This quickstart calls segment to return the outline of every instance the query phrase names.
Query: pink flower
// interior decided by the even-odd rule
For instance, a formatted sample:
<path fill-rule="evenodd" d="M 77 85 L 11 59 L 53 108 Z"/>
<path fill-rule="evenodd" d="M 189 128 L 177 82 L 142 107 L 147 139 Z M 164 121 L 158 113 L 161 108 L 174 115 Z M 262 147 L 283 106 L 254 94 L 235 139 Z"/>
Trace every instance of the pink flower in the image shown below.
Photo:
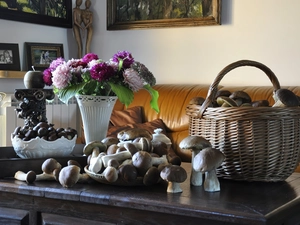
<path fill-rule="evenodd" d="M 71 82 L 72 76 L 70 68 L 67 65 L 67 63 L 63 63 L 57 67 L 55 71 L 53 71 L 52 76 L 52 81 L 54 86 L 59 89 L 62 89 L 68 86 L 69 83 Z"/>
<path fill-rule="evenodd" d="M 49 86 L 53 85 L 52 84 L 52 72 L 50 68 L 46 68 L 48 69 L 44 70 L 43 75 L 43 79 L 45 84 Z"/>
<path fill-rule="evenodd" d="M 98 60 L 99 59 L 97 55 L 93 53 L 89 53 L 85 55 L 82 59 L 83 62 L 88 63 L 93 60 Z"/>
<path fill-rule="evenodd" d="M 143 79 L 139 76 L 138 72 L 131 68 L 127 69 L 126 69 L 123 74 L 124 78 L 124 83 L 128 84 L 131 90 L 135 92 L 136 92 L 143 88 Z"/>

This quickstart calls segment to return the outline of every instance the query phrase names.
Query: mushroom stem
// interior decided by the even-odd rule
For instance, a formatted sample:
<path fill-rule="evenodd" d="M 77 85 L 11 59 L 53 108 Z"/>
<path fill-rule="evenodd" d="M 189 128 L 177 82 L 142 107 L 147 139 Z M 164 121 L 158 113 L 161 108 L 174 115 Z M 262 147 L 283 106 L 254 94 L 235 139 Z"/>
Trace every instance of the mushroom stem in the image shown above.
<path fill-rule="evenodd" d="M 173 182 L 169 181 L 168 183 L 167 192 L 172 193 L 181 193 L 182 191 L 181 186 L 180 188 L 180 183 L 176 182 Z"/>
<path fill-rule="evenodd" d="M 157 166 L 161 164 L 165 164 L 168 163 L 167 157 L 168 156 L 164 155 L 160 157 L 152 157 L 152 164 L 153 166 Z"/>
<path fill-rule="evenodd" d="M 209 192 L 213 192 L 220 191 L 220 184 L 218 178 L 216 174 L 216 170 L 214 168 L 213 170 L 205 172 L 205 173 L 204 190 Z"/>
<path fill-rule="evenodd" d="M 22 181 L 26 181 L 28 183 L 33 183 L 36 179 L 36 173 L 34 171 L 30 171 L 26 173 L 25 173 L 22 171 L 17 171 L 14 176 L 15 179 Z"/>
<path fill-rule="evenodd" d="M 194 159 L 195 155 L 196 155 L 201 151 L 197 151 L 196 150 L 192 151 L 192 160 L 191 158 L 192 166 L 190 181 L 190 184 L 194 186 L 201 186 L 203 183 L 203 173 L 195 170 L 193 165 L 194 163 Z"/>

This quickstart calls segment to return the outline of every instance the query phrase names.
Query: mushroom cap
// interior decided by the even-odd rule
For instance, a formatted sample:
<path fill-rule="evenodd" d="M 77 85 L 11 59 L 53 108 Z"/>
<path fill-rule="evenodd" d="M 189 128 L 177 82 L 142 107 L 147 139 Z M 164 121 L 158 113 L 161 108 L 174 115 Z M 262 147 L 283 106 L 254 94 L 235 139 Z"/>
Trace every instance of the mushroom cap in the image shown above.
<path fill-rule="evenodd" d="M 179 145 L 180 148 L 183 149 L 197 150 L 201 150 L 207 147 L 210 147 L 211 145 L 211 143 L 207 140 L 204 138 L 200 136 L 188 136 L 182 140 Z"/>
<path fill-rule="evenodd" d="M 63 167 L 60 172 L 59 175 L 59 181 L 62 186 L 67 188 L 75 185 L 79 179 L 80 175 L 80 169 L 78 166 L 74 165 L 68 165 L 70 166 Z"/>
<path fill-rule="evenodd" d="M 210 147 L 208 147 L 199 152 L 194 158 L 193 165 L 192 165 L 194 170 L 197 171 L 201 172 L 205 172 L 213 170 L 217 168 L 221 165 L 225 158 L 224 154 L 220 151 L 214 148 Z"/>
<path fill-rule="evenodd" d="M 108 137 L 104 138 L 101 142 L 103 143 L 108 147 L 113 144 L 118 144 L 119 143 L 119 139 L 115 137 Z"/>
<path fill-rule="evenodd" d="M 182 183 L 183 182 L 187 179 L 187 174 L 186 170 L 182 167 L 177 165 L 170 165 L 172 166 L 167 166 L 161 171 L 160 176 L 162 179 L 167 181 L 170 182 Z"/>
<path fill-rule="evenodd" d="M 144 151 L 137 151 L 132 157 L 132 164 L 136 167 L 139 174 L 143 176 L 152 165 L 152 158 L 150 154 L 148 152 Z"/>
<path fill-rule="evenodd" d="M 284 105 L 287 107 L 294 107 L 299 106 L 299 100 L 297 96 L 291 91 L 287 89 L 280 89 L 276 90 L 274 95 L 275 103 L 274 105 L 276 105 L 276 103 L 278 100 Z"/>
<path fill-rule="evenodd" d="M 237 106 L 236 102 L 232 99 L 228 97 L 224 96 L 219 96 L 216 101 L 217 101 L 217 103 L 220 107 L 224 106 L 223 107 L 227 106 L 225 107 L 237 107 Z"/>
<path fill-rule="evenodd" d="M 143 178 L 143 184 L 147 186 L 153 185 L 159 182 L 160 178 L 160 172 L 157 167 L 153 166 L 151 167 L 150 167 L 146 173 Z"/>
<path fill-rule="evenodd" d="M 221 96 L 224 96 L 229 97 L 231 94 L 232 93 L 228 90 L 218 90 L 215 96 L 216 99 Z"/>
<path fill-rule="evenodd" d="M 134 182 L 137 178 L 137 169 L 131 164 L 124 164 L 119 167 L 119 177 L 124 181 L 130 183 L 130 182 Z"/>
<path fill-rule="evenodd" d="M 256 100 L 258 101 L 253 101 L 251 105 L 253 106 L 251 107 L 268 107 L 270 105 L 268 100 Z"/>
<path fill-rule="evenodd" d="M 124 145 L 124 148 L 128 150 L 131 154 L 132 155 L 133 155 L 140 150 L 136 147 L 136 145 L 130 142 L 126 142 Z"/>
<path fill-rule="evenodd" d="M 91 154 L 94 148 L 98 148 L 100 153 L 101 152 L 102 152 L 106 150 L 107 148 L 106 144 L 105 144 L 100 141 L 92 141 L 88 143 L 84 146 L 83 150 L 83 154 L 87 155 L 87 156 Z"/>
<path fill-rule="evenodd" d="M 43 163 L 41 167 L 42 171 L 47 174 L 52 174 L 55 169 L 61 169 L 61 164 L 56 160 L 53 158 L 50 158 L 46 159 Z"/>
<path fill-rule="evenodd" d="M 193 97 L 189 102 L 189 104 L 202 105 L 205 100 L 203 97 Z"/>
<path fill-rule="evenodd" d="M 30 170 L 27 174 L 26 178 L 26 182 L 29 183 L 33 183 L 36 179 L 36 173 L 34 171 Z"/>
<path fill-rule="evenodd" d="M 140 128 L 129 128 L 122 131 L 120 131 L 117 135 L 117 137 L 120 141 L 133 140 L 139 137 L 145 137 L 149 139 L 150 140 L 152 140 L 152 135 L 148 130 Z"/>
<path fill-rule="evenodd" d="M 234 100 L 241 99 L 242 101 L 242 103 L 250 103 L 252 100 L 250 96 L 244 91 L 235 91 L 228 97 Z"/>

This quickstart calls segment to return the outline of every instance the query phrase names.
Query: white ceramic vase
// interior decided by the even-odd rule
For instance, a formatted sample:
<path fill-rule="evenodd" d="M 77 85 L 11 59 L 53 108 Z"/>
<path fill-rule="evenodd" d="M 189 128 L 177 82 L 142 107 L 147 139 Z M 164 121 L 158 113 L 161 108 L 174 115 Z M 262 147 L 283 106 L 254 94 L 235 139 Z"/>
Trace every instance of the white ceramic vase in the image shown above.
<path fill-rule="evenodd" d="M 112 111 L 117 100 L 117 96 L 100 96 L 80 95 L 76 95 L 77 102 L 79 107 L 83 124 L 85 140 L 85 143 L 88 143 L 92 141 L 100 141 L 106 137 L 109 123 Z"/>

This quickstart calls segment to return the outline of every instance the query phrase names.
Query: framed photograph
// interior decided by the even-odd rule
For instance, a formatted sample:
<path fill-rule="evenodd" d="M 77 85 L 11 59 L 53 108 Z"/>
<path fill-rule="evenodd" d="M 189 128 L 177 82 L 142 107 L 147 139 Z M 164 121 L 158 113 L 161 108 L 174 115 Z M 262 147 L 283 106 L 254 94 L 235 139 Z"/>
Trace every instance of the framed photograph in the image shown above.
<path fill-rule="evenodd" d="M 57 0 L 53 1 L 35 0 L 28 1 L 16 0 L 4 0 L 0 2 L 0 18 L 3 19 L 40 24 L 54 26 L 70 28 L 72 27 L 72 0 Z"/>
<path fill-rule="evenodd" d="M 63 46 L 63 44 L 47 43 L 34 43 L 26 42 L 25 44 L 27 55 L 26 59 L 27 63 L 27 70 L 33 70 L 32 66 L 33 68 L 34 66 L 34 70 L 44 70 L 49 67 L 50 63 L 54 60 L 60 57 L 64 57 Z"/>
<path fill-rule="evenodd" d="M 166 1 L 158 0 L 152 0 L 148 1 L 144 0 L 137 0 L 133 1 L 129 0 L 107 0 L 107 30 L 143 29 L 150 28 L 173 27 L 193 26 L 216 25 L 221 25 L 221 0 L 200 0 L 186 1 L 170 0 Z"/>
<path fill-rule="evenodd" d="M 0 70 L 5 70 L 20 71 L 20 65 L 19 48 L 18 44 L 14 44 L 0 43 Z"/>

